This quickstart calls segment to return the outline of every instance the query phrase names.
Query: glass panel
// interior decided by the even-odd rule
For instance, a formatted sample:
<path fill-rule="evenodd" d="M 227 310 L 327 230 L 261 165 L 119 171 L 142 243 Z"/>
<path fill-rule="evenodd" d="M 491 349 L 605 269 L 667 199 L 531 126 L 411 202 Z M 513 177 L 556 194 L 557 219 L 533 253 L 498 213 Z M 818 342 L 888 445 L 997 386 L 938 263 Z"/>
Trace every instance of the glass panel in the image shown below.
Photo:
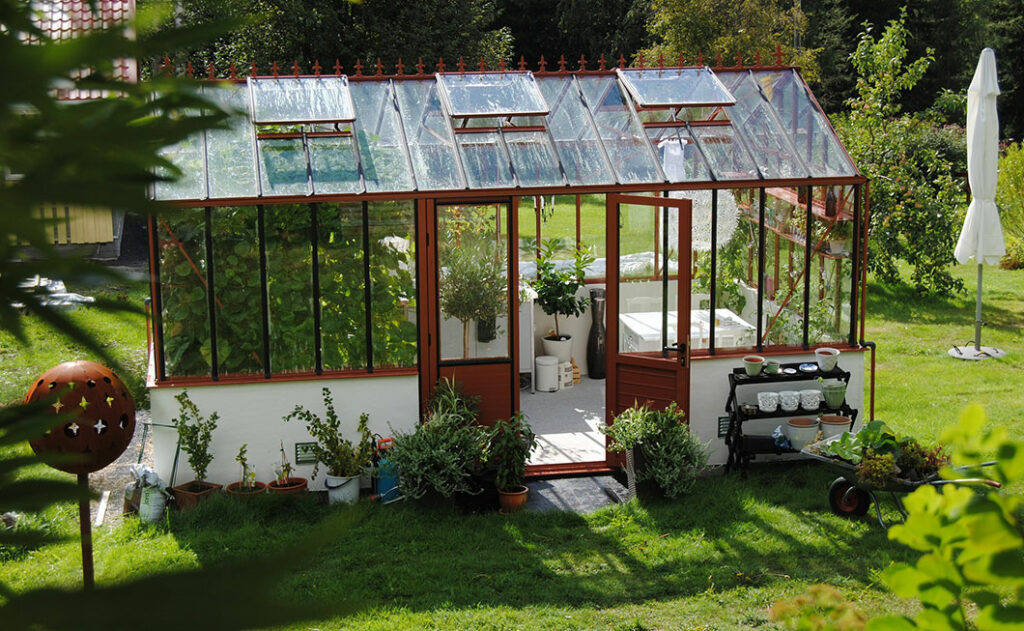
<path fill-rule="evenodd" d="M 593 252 L 597 258 L 588 271 L 587 278 L 606 278 L 606 199 L 604 194 L 589 194 L 580 196 L 581 210 L 580 230 L 581 234 L 581 246 Z"/>
<path fill-rule="evenodd" d="M 548 109 L 531 72 L 506 72 L 497 74 L 455 73 L 438 73 L 436 77 L 446 101 L 446 106 L 452 117 L 532 115 L 548 113 Z"/>
<path fill-rule="evenodd" d="M 390 82 L 362 81 L 352 84 L 351 91 L 357 112 L 361 114 L 358 129 L 358 138 L 366 187 L 369 192 L 384 191 L 403 191 L 413 189 L 413 182 L 404 142 L 401 132 L 401 123 L 392 96 Z"/>
<path fill-rule="evenodd" d="M 157 168 L 156 173 L 159 177 L 178 178 L 172 181 L 156 181 L 155 186 L 155 198 L 161 200 L 200 200 L 206 198 L 206 192 L 203 178 L 204 174 L 201 134 L 195 134 L 176 144 L 159 150 L 159 155 L 173 164 L 181 171 L 181 176 L 176 176 L 169 169 Z"/>
<path fill-rule="evenodd" d="M 309 148 L 315 194 L 350 193 L 360 193 L 363 189 L 360 181 L 357 157 L 352 136 L 319 136 L 306 138 Z"/>
<path fill-rule="evenodd" d="M 737 179 L 758 179 L 758 173 L 755 165 L 735 134 L 734 128 L 722 125 L 693 127 L 692 132 L 694 137 L 699 143 L 717 178 L 722 180 Z"/>
<path fill-rule="evenodd" d="M 766 178 L 810 177 L 810 174 L 796 154 L 785 130 L 781 128 L 779 122 L 769 104 L 765 101 L 753 80 L 749 74 L 739 74 L 740 80 L 733 91 L 738 101 L 733 109 L 733 124 L 743 131 L 754 158 Z"/>
<path fill-rule="evenodd" d="M 315 367 L 312 277 L 311 217 L 310 206 L 303 204 L 269 206 L 265 207 L 265 226 L 270 326 L 271 368 L 274 373 L 302 371 L 312 371 Z"/>
<path fill-rule="evenodd" d="M 262 192 L 263 196 L 288 195 L 309 195 L 309 177 L 307 169 L 306 155 L 301 138 L 275 138 L 273 139 L 260 139 L 258 143 Z"/>
<path fill-rule="evenodd" d="M 539 205 L 541 200 L 548 198 L 539 196 L 528 196 L 519 198 L 518 219 L 519 274 L 520 278 L 536 278 L 536 257 L 538 245 L 537 236 L 537 225 L 539 214 Z"/>
<path fill-rule="evenodd" d="M 750 348 L 756 345 L 758 240 L 757 221 L 757 189 L 752 189 L 717 191 L 717 236 L 715 290 L 715 350 L 725 352 L 735 348 Z M 704 212 L 708 199 L 694 198 L 694 249 L 710 248 L 710 212 Z M 710 260 L 701 258 L 701 262 L 710 265 Z"/>
<path fill-rule="evenodd" d="M 500 358 L 509 357 L 510 337 L 508 322 L 508 308 L 509 280 L 507 276 L 508 254 L 508 206 L 504 204 L 441 206 L 437 209 L 439 283 L 441 359 Z"/>
<path fill-rule="evenodd" d="M 415 367 L 418 362 L 416 281 L 415 220 L 415 205 L 411 202 L 373 202 L 369 204 L 370 230 L 370 265 L 372 296 L 373 362 L 375 367 Z"/>
<path fill-rule="evenodd" d="M 731 105 L 736 101 L 722 83 L 707 66 L 699 68 L 648 69 L 617 69 L 616 73 L 640 107 L 671 107 L 701 105 Z"/>
<path fill-rule="evenodd" d="M 362 204 L 317 204 L 318 224 L 319 279 L 321 298 L 322 361 L 324 370 L 362 369 L 367 365 L 366 342 L 366 319 L 365 315 Z"/>
<path fill-rule="evenodd" d="M 512 187 L 514 183 L 508 159 L 499 144 L 500 140 L 496 132 L 479 132 L 481 133 L 462 134 L 458 136 L 459 145 L 466 174 L 471 188 L 489 188 Z"/>
<path fill-rule="evenodd" d="M 228 129 L 212 129 L 207 131 L 207 160 L 210 194 L 210 198 L 253 197 L 257 196 L 255 173 L 254 151 L 248 112 L 248 91 L 242 86 L 231 86 L 226 88 L 214 89 L 210 88 L 204 89 L 204 96 L 218 103 L 224 108 L 244 112 L 228 121 Z"/>
<path fill-rule="evenodd" d="M 212 210 L 215 303 L 217 332 L 218 370 L 221 375 L 258 373 L 264 370 L 261 295 L 257 215 L 256 207 L 225 207 Z"/>
<path fill-rule="evenodd" d="M 551 108 L 550 114 L 539 121 L 546 125 L 555 141 L 558 154 L 567 178 L 571 184 L 583 185 L 615 183 L 615 178 L 602 154 L 601 143 L 585 109 L 572 77 L 544 77 L 537 80 L 540 89 Z"/>
<path fill-rule="evenodd" d="M 183 209 L 157 218 L 159 235 L 162 313 L 165 369 L 168 376 L 188 376 L 209 375 L 211 368 L 210 330 L 206 276 L 205 235 L 205 211 L 201 209 Z"/>
<path fill-rule="evenodd" d="M 710 170 L 690 134 L 686 128 L 648 128 L 646 131 L 661 159 L 663 170 L 671 182 L 697 181 L 707 181 L 711 180 Z"/>
<path fill-rule="evenodd" d="M 618 83 L 613 77 L 581 76 L 578 79 L 586 103 L 595 121 L 610 158 L 617 172 L 619 181 L 623 183 L 660 183 L 661 177 L 654 162 L 647 138 L 638 122 L 631 117 L 626 102 L 619 90 Z"/>
<path fill-rule="evenodd" d="M 334 77 L 303 77 L 249 78 L 247 82 L 253 98 L 254 110 L 254 122 L 258 124 L 281 124 L 301 122 L 345 122 L 355 120 L 356 116 L 349 93 L 347 76 Z"/>
<path fill-rule="evenodd" d="M 449 121 L 441 110 L 436 81 L 401 81 L 394 83 L 419 190 L 451 190 L 464 188 L 465 184 L 459 172 Z"/>
<path fill-rule="evenodd" d="M 623 204 L 619 206 L 619 276 L 619 352 L 637 352 L 660 351 L 666 342 L 675 340 L 675 313 L 677 282 L 675 278 L 665 279 L 664 272 L 666 253 L 664 246 L 665 223 L 662 208 L 644 205 Z M 678 270 L 678 257 L 674 244 L 668 251 L 670 276 Z M 674 229 L 669 236 L 674 239 L 677 235 Z M 663 292 L 667 286 L 667 303 Z M 671 209 L 674 219 L 679 216 Z"/>
<path fill-rule="evenodd" d="M 523 132 L 505 131 L 503 134 L 520 186 L 560 186 L 565 184 L 559 169 L 558 159 L 545 132 Z"/>

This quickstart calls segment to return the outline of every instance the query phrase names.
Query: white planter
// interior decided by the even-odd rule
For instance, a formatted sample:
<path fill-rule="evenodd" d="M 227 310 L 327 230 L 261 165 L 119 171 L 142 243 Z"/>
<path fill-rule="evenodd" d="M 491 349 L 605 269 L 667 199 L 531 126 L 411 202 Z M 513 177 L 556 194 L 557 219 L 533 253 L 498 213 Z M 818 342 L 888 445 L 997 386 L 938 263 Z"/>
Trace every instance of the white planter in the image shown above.
<path fill-rule="evenodd" d="M 785 432 L 790 441 L 792 448 L 798 450 L 802 449 L 807 444 L 816 438 L 819 429 L 819 425 L 817 421 L 809 418 L 800 418 L 787 421 Z"/>
<path fill-rule="evenodd" d="M 325 485 L 327 489 L 329 504 L 335 504 L 340 503 L 349 504 L 353 504 L 357 502 L 359 497 L 360 485 L 358 476 L 350 477 L 342 477 L 327 475 Z"/>
<path fill-rule="evenodd" d="M 542 338 L 542 347 L 545 355 L 554 356 L 558 358 L 559 364 L 571 361 L 572 341 L 571 336 L 562 336 L 567 339 L 559 340 L 554 340 L 546 338 Z"/>

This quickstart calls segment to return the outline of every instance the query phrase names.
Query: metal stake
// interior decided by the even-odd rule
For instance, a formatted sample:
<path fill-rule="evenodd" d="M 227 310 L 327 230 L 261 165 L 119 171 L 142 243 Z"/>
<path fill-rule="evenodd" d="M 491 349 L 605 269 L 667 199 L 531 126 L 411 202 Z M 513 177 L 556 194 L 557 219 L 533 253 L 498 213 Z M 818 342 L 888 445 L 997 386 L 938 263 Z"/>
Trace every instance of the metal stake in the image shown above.
<path fill-rule="evenodd" d="M 79 512 L 81 535 L 81 541 L 83 576 L 83 586 L 85 591 L 91 591 L 94 587 L 94 573 L 92 549 L 91 523 L 90 512 L 88 474 L 78 474 L 78 484 L 81 495 L 79 501 Z"/>
<path fill-rule="evenodd" d="M 982 273 L 983 267 L 980 262 L 977 267 L 977 286 L 976 309 L 975 336 L 975 351 L 980 351 L 980 343 L 982 320 Z"/>

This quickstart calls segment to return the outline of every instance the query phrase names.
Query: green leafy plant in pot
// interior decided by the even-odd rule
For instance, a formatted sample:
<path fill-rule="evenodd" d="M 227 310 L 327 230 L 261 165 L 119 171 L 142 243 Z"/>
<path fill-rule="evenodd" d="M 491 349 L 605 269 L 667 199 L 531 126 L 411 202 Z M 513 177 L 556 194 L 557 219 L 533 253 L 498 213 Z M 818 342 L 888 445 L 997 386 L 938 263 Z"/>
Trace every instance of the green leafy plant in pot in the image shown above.
<path fill-rule="evenodd" d="M 313 472 L 313 479 L 317 476 L 321 464 L 327 469 L 326 483 L 330 503 L 353 503 L 358 500 L 359 490 L 359 477 L 370 465 L 373 453 L 373 438 L 368 428 L 368 415 L 364 413 L 360 415 L 358 427 L 359 440 L 355 443 L 344 438 L 341 432 L 341 423 L 334 408 L 333 401 L 329 389 L 325 387 L 322 392 L 326 415 L 322 418 L 299 405 L 284 418 L 285 423 L 295 418 L 304 421 L 308 432 L 315 442 L 312 448 L 316 461 Z"/>
<path fill-rule="evenodd" d="M 275 470 L 276 478 L 267 485 L 269 492 L 276 494 L 291 494 L 300 493 L 306 491 L 308 487 L 308 482 L 306 478 L 292 476 L 294 468 L 288 459 L 282 440 L 280 448 L 281 461 L 279 465 L 275 466 Z"/>
<path fill-rule="evenodd" d="M 500 507 L 504 513 L 518 511 L 527 501 L 528 488 L 523 484 L 526 463 L 532 450 L 536 447 L 536 437 L 525 417 L 520 411 L 507 420 L 499 419 L 495 421 L 489 433 L 487 461 L 496 468 L 495 483 L 498 490 Z"/>
<path fill-rule="evenodd" d="M 230 484 L 226 487 L 226 491 L 229 495 L 237 497 L 248 497 L 264 493 L 266 489 L 266 484 L 256 480 L 256 476 L 255 469 L 249 465 L 247 458 L 247 444 L 243 444 L 240 448 L 235 460 L 241 465 L 241 480 Z"/>
<path fill-rule="evenodd" d="M 589 304 L 589 296 L 577 296 L 578 290 L 584 286 L 586 267 L 595 260 L 594 254 L 588 250 L 578 247 L 574 251 L 571 269 L 559 269 L 556 265 L 554 257 L 559 248 L 557 241 L 550 239 L 545 241 L 537 257 L 537 276 L 530 284 L 537 294 L 536 302 L 546 314 L 554 316 L 555 334 L 542 339 L 545 354 L 557 356 L 560 364 L 569 361 L 571 356 L 571 336 L 562 334 L 559 322 L 559 316 L 569 317 L 582 315 Z"/>
<path fill-rule="evenodd" d="M 178 434 L 179 446 L 187 455 L 188 463 L 195 476 L 194 481 L 172 487 L 177 507 L 183 510 L 194 508 L 199 502 L 208 498 L 223 486 L 206 481 L 207 472 L 213 458 L 209 448 L 212 437 L 212 432 L 216 429 L 219 416 L 215 410 L 207 417 L 203 416 L 194 402 L 189 397 L 186 389 L 174 397 L 179 402 L 179 415 L 171 420 Z"/>

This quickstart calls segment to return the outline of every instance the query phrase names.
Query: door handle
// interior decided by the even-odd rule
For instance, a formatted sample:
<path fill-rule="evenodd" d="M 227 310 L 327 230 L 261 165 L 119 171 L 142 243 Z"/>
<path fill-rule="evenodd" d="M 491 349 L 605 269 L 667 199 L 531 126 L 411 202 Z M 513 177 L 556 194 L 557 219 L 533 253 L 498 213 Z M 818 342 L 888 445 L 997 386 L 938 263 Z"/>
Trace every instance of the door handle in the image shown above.
<path fill-rule="evenodd" d="M 688 344 L 684 343 L 679 343 L 675 345 L 663 347 L 662 353 L 663 357 L 667 357 L 669 351 L 679 353 L 680 363 L 681 366 L 686 366 L 688 355 Z"/>

